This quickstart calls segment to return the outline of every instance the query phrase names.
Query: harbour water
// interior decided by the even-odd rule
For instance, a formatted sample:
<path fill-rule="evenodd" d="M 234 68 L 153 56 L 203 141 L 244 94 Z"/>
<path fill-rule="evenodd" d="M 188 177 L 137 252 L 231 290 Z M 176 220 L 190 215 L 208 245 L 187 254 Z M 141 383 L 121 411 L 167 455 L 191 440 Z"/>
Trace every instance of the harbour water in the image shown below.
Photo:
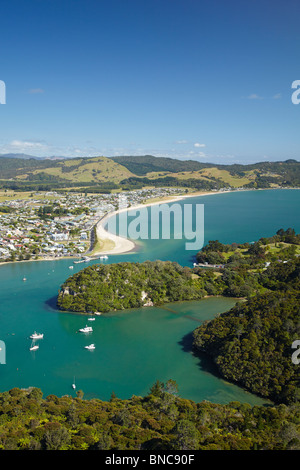
<path fill-rule="evenodd" d="M 90 323 L 81 315 L 57 311 L 55 301 L 60 286 L 67 277 L 85 267 L 82 263 L 74 266 L 71 260 L 12 263 L 0 266 L 0 340 L 4 341 L 6 349 L 6 364 L 0 364 L 0 392 L 16 387 L 24 388 L 33 386 L 41 388 L 45 396 L 52 394 L 61 395 L 77 393 L 71 387 L 75 376 L 76 387 L 84 392 L 84 398 L 96 397 L 107 400 L 113 391 L 119 398 L 128 398 L 134 395 L 145 395 L 156 380 L 165 381 L 172 378 L 178 383 L 180 396 L 199 402 L 204 399 L 220 403 L 226 403 L 237 400 L 259 405 L 265 401 L 219 378 L 212 364 L 206 357 L 195 357 L 191 350 L 191 333 L 203 321 L 231 308 L 236 299 L 220 298 L 210 298 L 197 302 L 185 302 L 169 304 L 159 308 L 151 307 L 102 315 Z M 179 203 L 202 203 L 205 208 L 205 241 L 216 239 L 224 243 L 253 241 L 263 236 L 272 236 L 278 229 L 292 227 L 299 233 L 300 192 L 296 190 L 272 190 L 231 193 L 183 200 Z M 106 263 L 125 261 L 139 262 L 158 259 L 176 261 L 185 266 L 192 266 L 194 252 L 184 250 L 184 240 L 147 240 L 142 242 L 137 253 L 110 256 Z M 39 350 L 29 351 L 31 341 L 29 337 L 34 331 L 43 332 L 45 337 L 39 341 Z M 88 323 L 93 327 L 93 333 L 86 335 L 77 331 Z M 85 345 L 95 342 L 96 350 L 86 350 Z M 73 271 L 68 268 L 73 265 Z"/>

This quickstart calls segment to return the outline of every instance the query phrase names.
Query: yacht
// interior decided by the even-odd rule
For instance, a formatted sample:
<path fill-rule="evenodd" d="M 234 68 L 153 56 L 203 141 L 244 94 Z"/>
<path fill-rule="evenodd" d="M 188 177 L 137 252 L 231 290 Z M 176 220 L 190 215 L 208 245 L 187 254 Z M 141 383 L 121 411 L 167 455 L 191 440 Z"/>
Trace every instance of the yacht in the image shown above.
<path fill-rule="evenodd" d="M 81 332 L 86 333 L 91 332 L 93 331 L 92 327 L 87 326 L 78 330 Z"/>
<path fill-rule="evenodd" d="M 91 350 L 95 349 L 95 345 L 93 344 L 89 344 L 91 345 L 85 346 L 85 349 Z"/>
<path fill-rule="evenodd" d="M 30 337 L 31 339 L 35 340 L 39 339 L 43 339 L 44 334 L 34 332 Z"/>

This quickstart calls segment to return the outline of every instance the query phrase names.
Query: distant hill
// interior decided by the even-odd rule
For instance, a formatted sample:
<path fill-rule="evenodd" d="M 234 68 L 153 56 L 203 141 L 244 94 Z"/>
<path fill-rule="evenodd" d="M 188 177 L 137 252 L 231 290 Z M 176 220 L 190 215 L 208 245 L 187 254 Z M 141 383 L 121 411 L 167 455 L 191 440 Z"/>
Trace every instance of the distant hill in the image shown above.
<path fill-rule="evenodd" d="M 0 154 L 0 158 L 11 158 L 26 159 L 30 159 L 43 160 L 45 159 L 50 160 L 65 159 L 69 157 L 57 156 L 41 157 L 24 154 L 14 153 L 9 153 L 7 154 Z"/>
<path fill-rule="evenodd" d="M 140 176 L 144 176 L 152 172 L 157 172 L 166 171 L 174 173 L 185 171 L 197 171 L 206 168 L 216 166 L 208 163 L 201 163 L 197 161 L 193 160 L 181 160 L 163 157 L 156 157 L 149 155 L 144 156 L 129 156 L 111 157 L 111 159 L 129 169 L 133 173 Z"/>
<path fill-rule="evenodd" d="M 262 162 L 246 165 L 237 164 L 229 165 L 223 165 L 201 162 L 193 160 L 180 160 L 149 155 L 139 156 L 68 158 L 59 157 L 39 158 L 24 154 L 5 154 L 0 156 L 0 187 L 25 190 L 81 187 L 93 190 L 128 189 L 141 188 L 147 186 L 162 187 L 168 186 L 208 190 L 233 187 L 256 188 L 300 187 L 300 162 L 291 159 L 278 162 Z"/>
<path fill-rule="evenodd" d="M 174 178 L 187 186 L 193 186 L 197 187 L 203 185 L 205 188 L 205 183 L 210 183 L 217 188 L 221 186 L 264 188 L 283 186 L 300 187 L 300 162 L 292 159 L 276 162 L 261 162 L 253 164 L 244 165 L 240 164 L 224 165 L 201 162 L 190 160 L 181 160 L 147 155 L 145 156 L 130 156 L 110 157 L 116 162 L 124 166 L 138 177 L 146 178 L 151 181 Z M 145 184 L 148 182 L 144 179 Z"/>

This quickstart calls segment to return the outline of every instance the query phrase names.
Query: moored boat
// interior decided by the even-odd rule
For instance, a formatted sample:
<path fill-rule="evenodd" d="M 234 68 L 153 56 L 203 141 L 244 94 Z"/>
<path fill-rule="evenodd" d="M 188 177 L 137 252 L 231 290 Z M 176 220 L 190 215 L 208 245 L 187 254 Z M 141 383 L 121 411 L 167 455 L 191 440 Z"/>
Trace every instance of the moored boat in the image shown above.
<path fill-rule="evenodd" d="M 29 337 L 34 340 L 40 339 L 43 339 L 44 334 L 40 333 L 38 333 L 35 332 Z"/>
<path fill-rule="evenodd" d="M 34 344 L 34 342 L 33 342 L 30 348 L 31 352 L 32 351 L 39 349 L 39 345 Z"/>
<path fill-rule="evenodd" d="M 92 327 L 90 327 L 86 325 L 86 327 L 79 329 L 79 331 L 84 333 L 88 333 L 93 331 Z"/>

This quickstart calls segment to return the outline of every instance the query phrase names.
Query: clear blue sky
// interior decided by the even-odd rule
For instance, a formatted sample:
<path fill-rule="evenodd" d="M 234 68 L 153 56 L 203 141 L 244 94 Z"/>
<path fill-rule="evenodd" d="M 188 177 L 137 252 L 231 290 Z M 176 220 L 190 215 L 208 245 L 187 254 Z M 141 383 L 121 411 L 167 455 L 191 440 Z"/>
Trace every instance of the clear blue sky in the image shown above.
<path fill-rule="evenodd" d="M 154 155 L 221 163 L 248 162 L 294 158 L 299 161 L 300 107 L 291 103 L 291 82 L 300 79 L 300 0 L 52 0 L 1 0 L 0 55 L 0 79 L 6 83 L 6 105 L 0 105 L 0 153 L 25 153 L 38 156 L 55 155 L 73 156 Z"/>

